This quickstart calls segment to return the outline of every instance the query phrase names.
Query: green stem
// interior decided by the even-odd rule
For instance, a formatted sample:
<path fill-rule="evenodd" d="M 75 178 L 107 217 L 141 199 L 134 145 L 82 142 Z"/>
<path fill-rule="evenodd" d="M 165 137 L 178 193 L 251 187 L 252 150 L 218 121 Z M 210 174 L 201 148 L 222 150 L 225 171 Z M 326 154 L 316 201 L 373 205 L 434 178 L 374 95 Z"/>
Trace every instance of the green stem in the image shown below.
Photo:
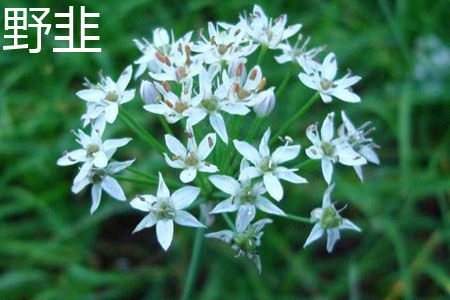
<path fill-rule="evenodd" d="M 161 154 L 165 152 L 166 150 L 157 140 L 140 125 L 135 121 L 133 119 L 127 111 L 121 107 L 119 116 L 124 123 L 137 135 L 144 141 L 148 144 L 153 148 L 157 150 Z"/>
<path fill-rule="evenodd" d="M 181 300 L 187 300 L 192 299 L 191 295 L 197 278 L 199 265 L 202 249 L 203 242 L 206 229 L 204 228 L 198 228 L 196 234 L 190 263 L 184 289 Z M 202 216 L 201 220 L 202 222 L 204 218 Z"/>
<path fill-rule="evenodd" d="M 300 163 L 294 166 L 294 168 L 299 169 L 301 169 L 310 165 L 313 163 L 314 163 L 315 160 L 311 159 L 306 159 L 308 160 L 303 161 Z"/>
<path fill-rule="evenodd" d="M 173 136 L 174 135 L 172 130 L 166 120 L 163 116 L 159 115 L 158 118 L 161 123 L 163 127 L 166 132 L 167 133 Z"/>
<path fill-rule="evenodd" d="M 234 224 L 230 218 L 227 213 L 222 213 L 222 215 L 228 226 L 229 226 L 232 231 L 236 231 L 235 225 Z"/>
<path fill-rule="evenodd" d="M 144 179 L 131 178 L 123 176 L 115 175 L 114 178 L 121 181 L 131 182 L 133 183 L 147 185 L 158 185 L 158 180 Z"/>
<path fill-rule="evenodd" d="M 279 215 L 280 217 L 292 220 L 303 223 L 311 224 L 310 218 L 300 217 L 295 215 L 287 214 L 285 215 Z"/>
<path fill-rule="evenodd" d="M 263 61 L 265 56 L 268 49 L 269 48 L 265 45 L 261 45 L 261 49 L 257 60 L 257 65 L 261 65 Z"/>
<path fill-rule="evenodd" d="M 285 75 L 285 76 L 276 93 L 275 94 L 277 101 L 278 99 L 278 97 L 283 93 L 286 88 L 288 84 L 292 74 L 294 70 L 295 65 L 293 64 L 292 64 L 289 70 Z"/>
<path fill-rule="evenodd" d="M 282 128 L 274 135 L 272 137 L 270 141 L 270 144 L 272 144 L 276 141 L 279 136 L 281 136 L 287 132 L 293 124 L 301 118 L 313 105 L 320 97 L 320 94 L 317 92 L 310 98 L 294 116 L 286 122 Z"/>

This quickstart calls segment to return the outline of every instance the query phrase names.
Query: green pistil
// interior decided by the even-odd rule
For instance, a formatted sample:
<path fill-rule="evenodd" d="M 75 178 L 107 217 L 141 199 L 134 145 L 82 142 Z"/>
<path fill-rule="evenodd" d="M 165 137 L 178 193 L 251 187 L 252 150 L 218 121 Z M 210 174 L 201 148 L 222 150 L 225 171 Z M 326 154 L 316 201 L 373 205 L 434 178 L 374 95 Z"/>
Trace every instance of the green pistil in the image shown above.
<path fill-rule="evenodd" d="M 335 208 L 331 206 L 329 207 L 328 207 L 324 210 L 322 218 L 321 223 L 324 228 L 332 228 L 339 227 L 342 223 L 342 219 L 338 214 Z"/>

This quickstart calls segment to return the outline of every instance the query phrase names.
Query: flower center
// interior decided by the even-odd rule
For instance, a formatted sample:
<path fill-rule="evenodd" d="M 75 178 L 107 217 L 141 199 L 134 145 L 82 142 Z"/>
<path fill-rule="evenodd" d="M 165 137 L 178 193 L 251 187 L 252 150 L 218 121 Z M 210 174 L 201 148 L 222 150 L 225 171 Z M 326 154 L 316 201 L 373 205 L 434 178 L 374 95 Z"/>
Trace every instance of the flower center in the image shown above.
<path fill-rule="evenodd" d="M 217 97 L 213 96 L 209 99 L 203 99 L 201 102 L 201 104 L 207 111 L 212 112 L 216 111 L 218 107 Z"/>
<path fill-rule="evenodd" d="M 106 173 L 104 170 L 95 170 L 91 176 L 91 178 L 94 184 L 102 182 Z"/>
<path fill-rule="evenodd" d="M 275 170 L 276 168 L 276 164 L 271 161 L 270 157 L 264 157 L 261 162 L 260 167 L 261 171 L 264 172 L 271 172 Z"/>
<path fill-rule="evenodd" d="M 241 203 L 246 204 L 254 204 L 256 201 L 257 196 L 254 193 L 252 189 L 251 185 L 247 185 L 243 187 L 242 188 L 239 194 L 239 199 Z"/>
<path fill-rule="evenodd" d="M 91 156 L 95 153 L 97 153 L 100 149 L 98 145 L 94 144 L 90 144 L 86 149 L 87 153 L 87 156 Z"/>
<path fill-rule="evenodd" d="M 224 55 L 227 51 L 229 47 L 226 45 L 220 45 L 216 48 L 218 49 L 218 53 L 221 55 Z"/>
<path fill-rule="evenodd" d="M 176 112 L 181 114 L 182 113 L 188 108 L 188 104 L 186 102 L 182 101 L 178 101 L 175 105 L 175 108 L 174 109 Z"/>
<path fill-rule="evenodd" d="M 250 96 L 251 94 L 250 92 L 246 90 L 241 88 L 237 93 L 237 95 L 240 101 L 241 100 L 242 100 Z"/>
<path fill-rule="evenodd" d="M 185 158 L 184 162 L 186 166 L 197 166 L 199 162 L 199 160 L 196 152 L 194 151 L 189 151 Z"/>
<path fill-rule="evenodd" d="M 342 223 L 342 219 L 338 214 L 335 209 L 331 206 L 330 206 L 326 208 L 325 207 L 322 218 L 321 223 L 324 228 L 334 228 L 340 226 Z"/>
<path fill-rule="evenodd" d="M 322 78 L 320 82 L 320 84 L 323 90 L 327 90 L 331 88 L 333 86 L 333 82 L 328 80 L 329 79 Z"/>
<path fill-rule="evenodd" d="M 159 220 L 170 219 L 174 219 L 176 214 L 174 207 L 170 204 L 169 199 L 160 199 L 155 208 L 155 212 L 154 213 L 157 219 Z"/>
<path fill-rule="evenodd" d="M 118 94 L 115 92 L 108 92 L 105 98 L 105 100 L 109 101 L 110 102 L 116 102 L 119 98 Z"/>
<path fill-rule="evenodd" d="M 335 146 L 328 142 L 322 142 L 321 147 L 323 151 L 326 156 L 331 157 L 334 155 L 335 147 Z"/>

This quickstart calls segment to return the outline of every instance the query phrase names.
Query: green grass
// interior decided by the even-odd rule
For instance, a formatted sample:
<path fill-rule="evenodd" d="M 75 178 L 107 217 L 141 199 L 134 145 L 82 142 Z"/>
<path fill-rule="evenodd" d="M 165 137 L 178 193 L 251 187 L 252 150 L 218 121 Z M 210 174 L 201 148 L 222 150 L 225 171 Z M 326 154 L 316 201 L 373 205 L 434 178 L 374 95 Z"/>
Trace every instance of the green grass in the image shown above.
<path fill-rule="evenodd" d="M 233 253 L 226 245 L 210 240 L 204 242 L 193 299 L 207 300 L 216 299 L 448 299 L 450 295 L 450 125 L 450 72 L 436 75 L 441 81 L 433 91 L 426 88 L 435 78 L 419 81 L 413 76 L 416 65 L 416 48 L 420 38 L 435 35 L 450 48 L 450 12 L 447 0 L 354 1 L 260 1 L 263 7 L 272 17 L 287 12 L 291 23 L 304 23 L 303 34 L 311 36 L 314 47 L 325 44 L 336 53 L 342 72 L 347 66 L 364 78 L 355 88 L 363 100 L 363 104 L 347 105 L 335 101 L 326 106 L 320 102 L 289 130 L 290 135 L 301 141 L 303 148 L 309 144 L 304 134 L 307 125 L 323 119 L 328 111 L 345 109 L 357 125 L 371 119 L 377 128 L 374 137 L 379 145 L 382 165 L 365 167 L 365 182 L 361 184 L 351 169 L 338 168 L 334 198 L 340 205 L 349 204 L 345 214 L 363 229 L 363 234 L 345 233 L 332 255 L 327 255 L 323 241 L 303 251 L 302 246 L 311 228 L 300 223 L 278 218 L 275 223 L 267 227 L 261 251 L 264 272 L 260 276 L 250 262 L 233 258 Z M 66 300 L 79 299 L 178 299 L 183 292 L 196 230 L 176 228 L 175 240 L 168 254 L 163 254 L 152 230 L 130 235 L 141 217 L 128 206 L 105 198 L 94 216 L 89 215 L 90 200 L 87 192 L 75 196 L 69 192 L 75 168 L 57 168 L 56 161 L 62 151 L 76 146 L 70 129 L 79 127 L 83 104 L 73 94 L 82 87 L 83 76 L 94 80 L 99 69 L 114 77 L 139 54 L 130 40 L 147 35 L 157 26 L 172 28 L 177 36 L 189 30 L 197 30 L 212 20 L 236 21 L 241 10 L 250 11 L 253 3 L 245 0 L 205 1 L 59 1 L 15 1 L 13 7 L 51 7 L 52 11 L 65 12 L 69 5 L 87 4 L 88 11 L 102 13 L 98 33 L 101 37 L 102 54 L 53 53 L 54 41 L 52 36 L 43 38 L 43 50 L 39 55 L 21 51 L 0 51 L 0 299 Z M 286 197 L 280 205 L 286 212 L 303 216 L 320 204 L 321 196 L 326 187 L 316 164 L 304 166 L 301 173 L 312 183 L 300 186 L 289 185 Z M 280 98 L 269 122 L 263 123 L 278 130 L 312 94 L 293 76 Z M 117 159 L 137 158 L 139 169 L 154 175 L 165 166 L 157 154 L 136 136 L 133 143 L 118 153 Z M 139 97 L 125 107 L 136 119 L 162 141 L 163 129 L 158 120 L 142 110 Z M 280 85 L 289 66 L 276 66 L 272 52 L 268 52 L 262 69 L 270 84 Z M 128 196 L 153 191 L 154 187 L 144 183 L 123 183 Z M 106 134 L 117 137 L 132 134 L 119 120 Z M 0 8 L 11 7 L 11 3 L 0 0 Z M 219 219 L 214 229 L 227 226 Z M 255 136 L 260 136 L 265 129 L 260 126 Z M 176 172 L 170 172 L 171 178 L 176 180 Z"/>

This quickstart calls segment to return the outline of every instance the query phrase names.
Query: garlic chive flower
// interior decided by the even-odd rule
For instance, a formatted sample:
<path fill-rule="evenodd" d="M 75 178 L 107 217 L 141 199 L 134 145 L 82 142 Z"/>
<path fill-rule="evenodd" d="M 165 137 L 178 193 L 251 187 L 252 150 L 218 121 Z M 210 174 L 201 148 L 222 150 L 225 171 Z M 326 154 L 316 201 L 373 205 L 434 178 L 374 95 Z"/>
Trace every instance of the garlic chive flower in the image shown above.
<path fill-rule="evenodd" d="M 170 167 L 183 170 L 180 174 L 180 180 L 184 183 L 192 182 L 196 177 L 198 172 L 216 173 L 219 169 L 214 165 L 204 160 L 210 155 L 216 144 L 216 134 L 211 133 L 206 135 L 202 141 L 201 141 L 199 146 L 197 146 L 192 128 L 188 127 L 187 131 L 188 139 L 187 148 L 176 138 L 168 134 L 165 135 L 165 139 L 167 147 L 174 154 L 171 158 L 164 152 L 164 156 L 167 163 Z"/>
<path fill-rule="evenodd" d="M 342 78 L 338 80 L 335 80 L 337 72 L 337 63 L 335 53 L 330 53 L 325 57 L 324 61 L 321 65 L 310 59 L 300 56 L 298 61 L 305 73 L 300 73 L 299 78 L 303 84 L 310 88 L 319 92 L 324 103 L 328 103 L 332 101 L 332 97 L 335 97 L 343 101 L 353 103 L 361 101 L 359 96 L 352 91 L 350 87 L 360 81 L 361 77 L 352 75 L 348 73 Z"/>
<path fill-rule="evenodd" d="M 271 154 L 268 144 L 269 143 L 271 131 L 269 127 L 260 142 L 259 151 L 255 148 L 246 142 L 234 140 L 234 144 L 238 152 L 253 165 L 242 170 L 239 177 L 240 179 L 249 178 L 256 178 L 262 176 L 264 185 L 271 197 L 278 201 L 282 200 L 283 194 L 283 188 L 280 182 L 281 179 L 297 184 L 303 183 L 307 183 L 307 180 L 294 173 L 298 169 L 291 169 L 281 166 L 282 163 L 292 160 L 297 157 L 300 151 L 300 145 L 289 146 L 289 141 L 283 146 L 279 147 Z"/>
<path fill-rule="evenodd" d="M 330 195 L 334 188 L 334 184 L 331 184 L 324 193 L 322 207 L 314 209 L 311 213 L 311 223 L 315 223 L 304 245 L 306 247 L 318 239 L 322 237 L 326 231 L 327 237 L 327 251 L 332 252 L 335 244 L 340 238 L 340 230 L 352 230 L 360 232 L 362 230 L 349 220 L 341 217 L 338 211 L 331 202 Z"/>
<path fill-rule="evenodd" d="M 255 264 L 260 274 L 262 270 L 260 258 L 258 247 L 261 245 L 261 239 L 263 235 L 263 229 L 265 225 L 272 223 L 271 219 L 265 218 L 267 219 L 262 219 L 254 223 L 243 229 L 235 231 L 229 230 L 224 230 L 212 233 L 206 234 L 205 237 L 210 238 L 214 238 L 220 240 L 225 243 L 232 244 L 232 249 L 236 251 L 237 253 L 236 257 L 246 256 L 255 263 Z"/>
<path fill-rule="evenodd" d="M 365 158 L 367 161 L 378 165 L 380 162 L 378 156 L 374 150 L 376 148 L 380 147 L 374 143 L 372 138 L 366 137 L 376 129 L 372 127 L 370 122 L 364 123 L 361 127 L 357 128 L 353 125 L 349 118 L 346 115 L 344 111 L 341 112 L 343 124 L 339 127 L 338 132 L 340 137 L 346 137 L 348 142 L 353 149 L 354 150 Z M 357 174 L 361 181 L 363 180 L 362 166 L 353 166 Z"/>
<path fill-rule="evenodd" d="M 278 64 L 284 64 L 290 62 L 297 63 L 301 56 L 301 58 L 313 64 L 319 64 L 313 60 L 318 54 L 324 50 L 324 47 L 313 48 L 307 51 L 307 47 L 310 41 L 309 37 L 305 40 L 301 46 L 299 46 L 301 41 L 303 40 L 303 35 L 299 34 L 295 44 L 293 46 L 288 42 L 283 43 L 278 46 L 278 49 L 282 50 L 282 54 L 274 57 Z"/>
<path fill-rule="evenodd" d="M 174 222 L 182 226 L 195 227 L 200 228 L 205 226 L 201 223 L 191 214 L 184 210 L 196 200 L 200 192 L 199 188 L 191 186 L 186 186 L 177 190 L 171 195 L 169 190 L 165 183 L 161 173 L 159 173 L 159 183 L 156 196 L 150 195 L 144 195 L 138 196 L 129 203 L 134 208 L 145 212 L 149 214 L 138 224 L 133 233 L 137 232 L 143 229 L 156 225 L 156 229 L 157 239 L 162 248 L 167 251 L 172 242 L 174 230 Z"/>
<path fill-rule="evenodd" d="M 160 94 L 156 88 L 155 84 L 146 80 L 142 80 L 140 88 L 140 93 L 141 97 L 145 104 L 155 104 L 159 103 L 162 99 Z"/>
<path fill-rule="evenodd" d="M 121 74 L 116 83 L 109 77 L 101 77 L 100 83 L 96 85 L 90 85 L 88 89 L 80 90 L 76 95 L 83 100 L 88 102 L 88 112 L 82 116 L 82 119 L 86 121 L 85 125 L 90 122 L 93 122 L 102 116 L 107 123 L 114 123 L 118 115 L 119 106 L 133 100 L 135 96 L 135 89 L 126 90 L 132 75 L 132 66 L 128 66 Z M 103 130 L 104 126 L 99 130 Z"/>
<path fill-rule="evenodd" d="M 208 178 L 216 188 L 231 196 L 230 197 L 216 205 L 210 213 L 214 214 L 228 212 L 233 212 L 237 211 L 236 226 L 238 231 L 243 231 L 255 217 L 257 208 L 266 213 L 277 215 L 285 215 L 285 213 L 268 199 L 263 196 L 266 192 L 263 182 L 252 183 L 250 179 L 246 178 L 239 181 L 230 176 L 218 175 L 213 175 Z M 247 167 L 246 161 L 244 159 L 240 169 Z"/>
<path fill-rule="evenodd" d="M 306 135 L 313 145 L 306 149 L 307 156 L 312 159 L 321 159 L 322 172 L 325 180 L 329 185 L 331 182 L 334 162 L 349 166 L 360 166 L 366 164 L 367 160 L 360 154 L 354 151 L 348 142 L 347 137 L 342 137 L 334 138 L 334 112 L 328 114 L 321 127 L 320 136 L 317 128 L 317 124 L 310 125 L 306 130 Z"/>
<path fill-rule="evenodd" d="M 93 167 L 89 172 L 86 177 L 75 183 L 72 187 L 72 192 L 76 194 L 80 193 L 84 188 L 90 184 L 92 184 L 91 193 L 92 201 L 92 205 L 90 211 L 92 215 L 97 209 L 100 203 L 102 195 L 102 190 L 103 190 L 116 200 L 122 201 L 126 201 L 126 197 L 121 187 L 115 178 L 111 177 L 115 174 L 123 170 L 131 165 L 135 161 L 133 160 L 123 162 L 112 162 L 108 164 L 105 168 L 99 168 Z"/>
<path fill-rule="evenodd" d="M 79 129 L 77 133 L 74 134 L 78 137 L 77 141 L 83 148 L 66 153 L 57 161 L 57 165 L 62 166 L 67 166 L 82 163 L 80 170 L 74 181 L 75 184 L 86 177 L 93 167 L 102 169 L 106 167 L 109 159 L 110 159 L 118 148 L 126 145 L 132 140 L 131 138 L 113 139 L 107 140 L 103 142 L 101 138 L 101 133 L 95 130 L 92 130 L 92 134 L 89 136 Z"/>
<path fill-rule="evenodd" d="M 273 20 L 268 18 L 260 6 L 254 5 L 253 12 L 248 18 L 241 16 L 240 19 L 246 21 L 246 31 L 250 38 L 271 49 L 277 49 L 280 43 L 294 35 L 301 29 L 302 25 L 298 24 L 286 27 L 287 16 L 284 14 Z"/>

